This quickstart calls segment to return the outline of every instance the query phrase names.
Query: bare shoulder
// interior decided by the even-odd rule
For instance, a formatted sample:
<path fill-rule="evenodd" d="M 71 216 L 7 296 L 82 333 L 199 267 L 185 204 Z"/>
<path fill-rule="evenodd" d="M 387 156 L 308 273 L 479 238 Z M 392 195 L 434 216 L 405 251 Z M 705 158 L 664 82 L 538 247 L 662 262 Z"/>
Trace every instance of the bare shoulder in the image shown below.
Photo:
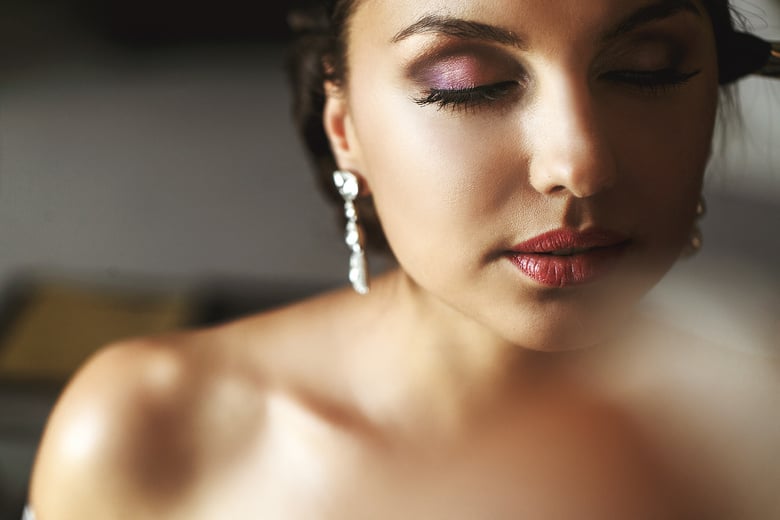
<path fill-rule="evenodd" d="M 780 467 L 766 462 L 780 458 L 780 417 L 777 413 L 778 396 L 780 396 L 780 365 L 778 353 L 770 348 L 755 348 L 745 345 L 733 345 L 725 346 L 708 344 L 701 347 L 692 358 L 700 362 L 691 364 L 687 375 L 680 373 L 678 378 L 688 377 L 691 392 L 681 392 L 677 397 L 681 402 L 679 409 L 688 417 L 677 417 L 678 428 L 687 423 L 691 424 L 691 453 L 698 453 L 708 463 L 700 465 L 703 470 L 702 487 L 714 496 L 732 496 L 729 518 L 774 518 L 780 516 L 780 500 L 777 495 L 776 484 L 780 479 Z M 686 384 L 681 384 L 680 388 L 686 389 Z"/>
<path fill-rule="evenodd" d="M 39 517 L 48 520 L 60 518 L 116 518 L 119 510 L 128 518 L 158 518 L 162 511 L 173 513 L 183 503 L 203 470 L 223 455 L 218 450 L 226 443 L 216 437 L 228 435 L 238 427 L 257 421 L 261 414 L 262 383 L 231 367 L 231 357 L 220 354 L 220 333 L 202 331 L 157 338 L 133 340 L 105 347 L 92 357 L 76 375 L 65 390 L 49 419 L 38 454 L 31 484 L 31 500 Z M 226 426 L 222 428 L 203 428 L 206 423 Z"/>
<path fill-rule="evenodd" d="M 99 350 L 78 372 L 62 394 L 47 424 L 34 468 L 31 486 L 31 501 L 40 519 L 77 518 L 117 518 L 118 511 L 127 518 L 195 518 L 193 511 L 204 511 L 210 498 L 202 489 L 217 489 L 230 471 L 251 472 L 250 466 L 264 466 L 257 454 L 269 423 L 268 396 L 290 395 L 288 401 L 305 412 L 311 403 L 329 403 L 324 408 L 339 400 L 333 381 L 340 380 L 333 370 L 328 372 L 330 379 L 323 380 L 321 367 L 328 358 L 327 337 L 339 336 L 327 311 L 333 308 L 333 297 L 328 295 L 210 329 L 122 342 Z"/>
<path fill-rule="evenodd" d="M 709 502 L 726 501 L 721 505 L 729 518 L 774 518 L 780 511 L 775 485 L 780 477 L 780 467 L 766 462 L 780 458 L 780 416 L 776 413 L 780 386 L 780 350 L 771 345 L 718 343 L 683 331 L 667 329 L 639 349 L 629 351 L 631 360 L 620 365 L 625 372 L 616 376 L 628 382 L 622 387 L 626 394 L 637 391 L 631 402 L 635 410 L 639 410 L 646 429 L 660 444 L 670 464 L 700 488 Z"/>
<path fill-rule="evenodd" d="M 654 397 L 666 399 L 670 403 L 687 404 L 698 409 L 696 415 L 712 417 L 734 426 L 747 430 L 750 425 L 763 424 L 754 433 L 759 436 L 764 432 L 771 433 L 767 426 L 775 428 L 775 433 L 780 433 L 780 416 L 769 411 L 776 406 L 776 400 L 780 392 L 780 345 L 758 344 L 747 342 L 736 343 L 729 341 L 720 342 L 676 328 L 658 326 L 659 335 L 649 334 L 649 341 L 641 345 L 642 352 L 630 351 L 630 355 L 634 357 L 635 374 L 643 374 L 646 379 L 657 378 L 662 384 L 660 388 L 657 383 L 645 385 L 653 390 Z"/>

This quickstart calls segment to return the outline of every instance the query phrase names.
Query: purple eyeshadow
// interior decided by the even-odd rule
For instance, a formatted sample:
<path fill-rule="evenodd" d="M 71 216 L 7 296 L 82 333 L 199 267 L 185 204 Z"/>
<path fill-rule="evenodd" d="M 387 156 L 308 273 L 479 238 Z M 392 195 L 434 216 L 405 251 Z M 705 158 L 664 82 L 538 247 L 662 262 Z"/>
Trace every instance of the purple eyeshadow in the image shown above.
<path fill-rule="evenodd" d="M 466 56 L 457 56 L 433 64 L 424 71 L 421 78 L 430 88 L 443 90 L 462 89 L 473 87 L 479 83 L 481 79 L 480 77 L 479 64 L 474 57 Z"/>

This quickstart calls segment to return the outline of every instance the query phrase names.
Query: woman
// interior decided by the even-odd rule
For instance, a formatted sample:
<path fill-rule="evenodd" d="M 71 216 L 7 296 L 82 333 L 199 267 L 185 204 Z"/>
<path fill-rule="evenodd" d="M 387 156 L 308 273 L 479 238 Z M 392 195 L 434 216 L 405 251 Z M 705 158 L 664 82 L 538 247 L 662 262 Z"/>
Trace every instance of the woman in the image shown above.
<path fill-rule="evenodd" d="M 631 307 L 686 251 L 698 245 L 695 222 L 718 102 L 718 87 L 771 62 L 769 45 L 733 31 L 725 0 L 471 0 L 395 2 L 375 0 L 341 0 L 327 8 L 324 25 L 307 22 L 296 85 L 304 91 L 297 114 L 318 164 L 336 169 L 334 192 L 344 200 L 352 258 L 350 278 L 356 291 L 344 290 L 209 330 L 127 342 L 104 349 L 85 366 L 66 390 L 49 422 L 34 470 L 30 499 L 41 520 L 82 518 L 281 519 L 505 519 L 775 518 L 780 514 L 777 465 L 766 462 L 780 455 L 780 421 L 772 405 L 780 391 L 777 362 L 707 344 L 632 316 Z M 385 238 L 400 267 L 370 282 L 364 269 L 363 242 Z"/>

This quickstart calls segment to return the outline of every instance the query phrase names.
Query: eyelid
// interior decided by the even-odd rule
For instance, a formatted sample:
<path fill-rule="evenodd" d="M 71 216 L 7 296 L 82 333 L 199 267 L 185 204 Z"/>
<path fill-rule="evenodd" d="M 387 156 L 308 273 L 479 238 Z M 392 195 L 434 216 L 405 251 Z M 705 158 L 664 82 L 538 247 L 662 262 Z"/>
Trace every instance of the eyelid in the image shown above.
<path fill-rule="evenodd" d="M 472 76 L 479 75 L 470 79 L 472 84 L 487 83 L 524 74 L 524 68 L 516 56 L 504 49 L 484 42 L 466 42 L 458 40 L 434 42 L 410 60 L 403 66 L 405 77 L 419 85 L 430 87 L 432 78 L 436 75 L 437 67 L 441 67 L 448 62 L 453 63 L 461 59 L 471 67 Z"/>
<path fill-rule="evenodd" d="M 605 73 L 602 78 L 612 81 L 616 81 L 642 83 L 671 84 L 681 84 L 698 75 L 702 72 L 701 69 L 695 69 L 691 71 L 681 71 L 675 68 L 669 68 L 650 70 L 616 70 Z"/>
<path fill-rule="evenodd" d="M 595 70 L 605 70 L 617 68 L 633 69 L 640 68 L 651 70 L 672 67 L 679 67 L 690 53 L 693 46 L 688 35 L 680 35 L 679 31 L 663 30 L 642 30 L 612 43 L 599 52 L 594 62 Z"/>

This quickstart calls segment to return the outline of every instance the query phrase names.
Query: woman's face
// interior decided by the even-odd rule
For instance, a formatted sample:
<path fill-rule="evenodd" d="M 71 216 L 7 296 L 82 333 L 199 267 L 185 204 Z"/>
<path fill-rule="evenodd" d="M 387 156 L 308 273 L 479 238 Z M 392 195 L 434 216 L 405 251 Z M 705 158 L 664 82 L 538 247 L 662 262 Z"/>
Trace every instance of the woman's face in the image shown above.
<path fill-rule="evenodd" d="M 710 147 L 717 102 L 717 63 L 712 25 L 698 0 L 359 0 L 349 26 L 348 76 L 342 93 L 331 91 L 324 117 L 340 167 L 360 173 L 372 195 L 389 242 L 403 270 L 434 301 L 447 305 L 507 340 L 533 349 L 556 350 L 586 346 L 601 339 L 606 329 L 672 266 L 690 236 Z"/>

